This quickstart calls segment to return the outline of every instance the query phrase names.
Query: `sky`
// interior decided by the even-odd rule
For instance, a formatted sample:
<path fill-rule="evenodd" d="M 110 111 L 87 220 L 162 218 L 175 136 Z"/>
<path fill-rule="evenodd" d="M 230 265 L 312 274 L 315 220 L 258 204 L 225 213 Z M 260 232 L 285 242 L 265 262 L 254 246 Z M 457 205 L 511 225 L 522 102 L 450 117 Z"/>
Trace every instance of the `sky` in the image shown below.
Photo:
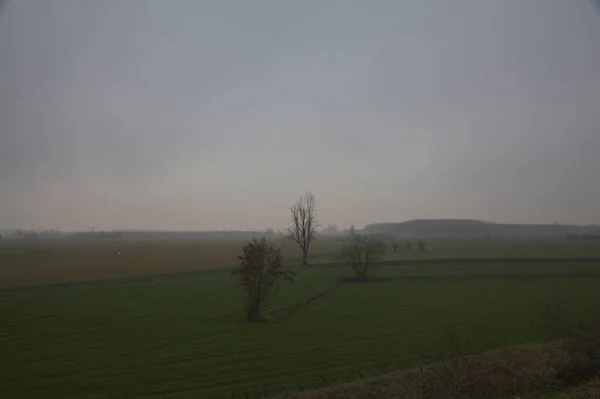
<path fill-rule="evenodd" d="M 305 190 L 315 193 L 320 223 L 345 226 L 420 218 L 476 218 L 490 221 L 536 223 L 600 223 L 600 9 L 589 0 L 309 0 L 297 1 L 275 0 L 103 0 L 12 0 L 5 3 L 0 12 L 0 228 L 120 229 L 124 228 L 199 230 L 282 227 L 289 221 L 289 207 Z"/>

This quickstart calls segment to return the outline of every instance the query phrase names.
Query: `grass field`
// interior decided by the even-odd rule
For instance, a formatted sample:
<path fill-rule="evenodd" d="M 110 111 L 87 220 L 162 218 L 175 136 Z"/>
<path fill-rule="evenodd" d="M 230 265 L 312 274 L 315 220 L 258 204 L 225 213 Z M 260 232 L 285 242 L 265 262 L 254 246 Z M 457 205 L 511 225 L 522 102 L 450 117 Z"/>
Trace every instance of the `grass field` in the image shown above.
<path fill-rule="evenodd" d="M 236 282 L 224 268 L 234 265 L 241 242 L 208 239 L 140 242 L 78 242 L 65 240 L 30 243 L 2 241 L 0 248 L 0 278 L 5 289 L 0 292 L 0 371 L 3 381 L 0 388 L 1 398 L 204 398 L 234 392 L 243 397 L 244 392 L 264 391 L 272 395 L 282 390 L 309 387 L 327 380 L 347 380 L 409 366 L 428 356 L 453 349 L 457 339 L 465 352 L 542 340 L 553 336 L 542 310 L 550 301 L 559 300 L 569 321 L 594 322 L 599 315 L 600 291 L 600 245 L 562 242 L 501 242 L 431 241 L 427 253 L 393 253 L 373 273 L 388 278 L 386 283 L 360 284 L 339 284 L 340 278 L 351 275 L 350 269 L 336 265 L 335 252 L 339 243 L 325 239 L 314 248 L 313 268 L 292 267 L 298 273 L 296 283 L 288 285 L 267 306 L 268 323 L 253 325 L 242 323 L 242 294 Z M 34 287 L 39 284 L 87 280 L 108 279 L 91 283 Z M 300 253 L 286 245 L 285 255 L 294 262 Z M 194 272 L 153 278 L 147 276 L 185 271 Z M 401 262 L 431 259 L 425 264 Z M 519 261 L 490 261 L 513 258 Z M 454 264 L 447 259 L 464 259 Z"/>

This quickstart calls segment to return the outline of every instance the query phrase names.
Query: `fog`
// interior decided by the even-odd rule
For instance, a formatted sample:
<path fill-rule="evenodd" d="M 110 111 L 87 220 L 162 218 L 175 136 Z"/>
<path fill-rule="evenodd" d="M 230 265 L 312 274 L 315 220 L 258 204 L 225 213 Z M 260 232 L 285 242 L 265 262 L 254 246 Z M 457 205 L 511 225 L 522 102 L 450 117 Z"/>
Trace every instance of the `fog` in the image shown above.
<path fill-rule="evenodd" d="M 118 228 L 207 230 L 236 228 L 261 229 L 286 225 L 289 205 L 304 191 L 312 191 L 317 198 L 320 224 L 337 223 L 344 226 L 419 218 L 474 218 L 502 222 L 600 223 L 600 14 L 591 1 L 581 0 L 284 1 L 274 0 L 173 1 L 129 0 L 31 0 L 6 2 L 0 15 L 0 228 L 17 228 L 107 229 Z"/>

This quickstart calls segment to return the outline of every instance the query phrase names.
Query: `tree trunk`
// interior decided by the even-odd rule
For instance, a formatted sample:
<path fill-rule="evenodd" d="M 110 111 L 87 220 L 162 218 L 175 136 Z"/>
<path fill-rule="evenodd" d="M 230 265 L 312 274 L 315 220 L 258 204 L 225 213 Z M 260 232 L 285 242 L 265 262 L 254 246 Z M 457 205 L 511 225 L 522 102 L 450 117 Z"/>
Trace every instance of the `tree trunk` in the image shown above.
<path fill-rule="evenodd" d="M 367 275 L 367 271 L 365 270 L 356 270 L 356 279 L 359 281 L 366 281 L 368 280 Z"/>
<path fill-rule="evenodd" d="M 260 306 L 260 300 L 256 298 L 253 302 L 249 303 L 247 316 L 247 320 L 250 322 L 258 322 L 262 321 Z"/>
<path fill-rule="evenodd" d="M 302 262 L 302 266 L 308 266 L 308 251 L 303 251 Z"/>

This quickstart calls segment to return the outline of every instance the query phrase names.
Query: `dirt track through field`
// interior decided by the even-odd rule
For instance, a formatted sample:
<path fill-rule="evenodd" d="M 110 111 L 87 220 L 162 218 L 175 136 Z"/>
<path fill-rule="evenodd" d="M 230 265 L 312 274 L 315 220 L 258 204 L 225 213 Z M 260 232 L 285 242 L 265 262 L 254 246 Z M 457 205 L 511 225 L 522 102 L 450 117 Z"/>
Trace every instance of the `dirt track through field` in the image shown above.
<path fill-rule="evenodd" d="M 320 292 L 304 300 L 298 302 L 290 306 L 285 307 L 281 308 L 275 309 L 269 312 L 270 316 L 276 319 L 280 319 L 287 316 L 300 312 L 302 310 L 307 308 L 317 302 L 321 301 L 327 296 L 332 294 L 335 290 L 339 288 L 342 284 L 341 282 L 336 282 L 323 291 Z"/>

